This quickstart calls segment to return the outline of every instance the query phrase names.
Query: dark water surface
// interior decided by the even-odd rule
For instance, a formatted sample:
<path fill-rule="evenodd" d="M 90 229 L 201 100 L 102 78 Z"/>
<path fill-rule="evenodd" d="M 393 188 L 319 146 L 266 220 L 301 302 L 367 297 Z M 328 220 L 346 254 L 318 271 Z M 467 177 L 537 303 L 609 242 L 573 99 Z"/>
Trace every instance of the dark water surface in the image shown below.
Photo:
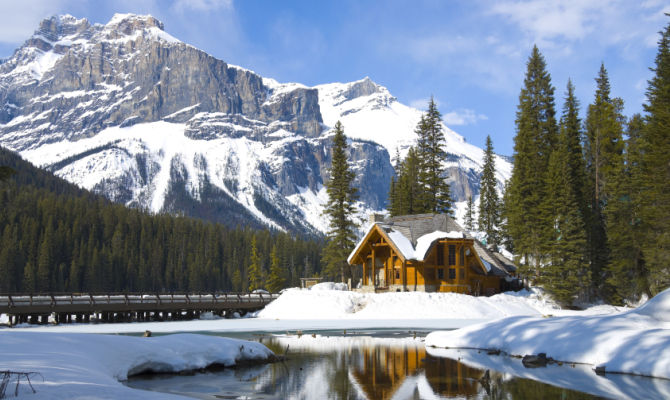
<path fill-rule="evenodd" d="M 208 333 L 260 341 L 278 354 L 288 354 L 285 361 L 267 365 L 215 370 L 187 375 L 144 375 L 130 378 L 126 384 L 132 388 L 178 394 L 201 399 L 431 399 L 437 398 L 554 399 L 635 398 L 666 398 L 670 393 L 670 381 L 618 375 L 597 376 L 589 367 L 568 365 L 529 369 L 524 368 L 519 360 L 510 357 L 489 355 L 475 350 L 444 350 L 425 348 L 422 339 L 426 332 L 377 330 L 352 332 L 334 331 L 306 332 L 302 334 L 273 335 Z M 490 379 L 484 379 L 488 369 Z"/>

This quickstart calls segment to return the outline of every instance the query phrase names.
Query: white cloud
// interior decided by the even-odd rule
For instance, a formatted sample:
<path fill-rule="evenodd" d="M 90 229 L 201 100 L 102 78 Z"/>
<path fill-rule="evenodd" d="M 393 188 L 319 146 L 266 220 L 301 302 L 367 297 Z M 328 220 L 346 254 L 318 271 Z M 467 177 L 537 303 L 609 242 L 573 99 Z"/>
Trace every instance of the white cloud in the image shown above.
<path fill-rule="evenodd" d="M 489 118 L 485 115 L 481 114 L 477 114 L 474 110 L 468 109 L 458 109 L 449 112 L 443 115 L 443 120 L 446 126 L 460 126 L 465 125 L 476 124 L 480 120 L 486 120 Z"/>
<path fill-rule="evenodd" d="M 202 11 L 211 11 L 225 9 L 229 9 L 233 7 L 233 0 L 176 0 L 173 4 L 171 8 L 176 11 L 181 12 L 187 10 L 204 12 Z"/>
<path fill-rule="evenodd" d="M 653 0 L 648 1 L 641 7 L 636 1 L 620 0 L 503 0 L 493 5 L 489 12 L 502 18 L 517 26 L 530 40 L 542 48 L 554 49 L 565 55 L 570 55 L 569 43 L 586 39 L 595 40 L 605 45 L 612 45 L 624 43 L 637 43 L 641 41 L 648 46 L 648 26 L 640 21 L 662 15 L 663 2 Z"/>
<path fill-rule="evenodd" d="M 28 39 L 37 28 L 42 20 L 58 13 L 63 9 L 67 1 L 53 0 L 32 0 L 28 1 L 11 1 L 3 2 L 1 6 L 2 10 L 0 14 L 0 42 L 14 44 L 18 44 Z"/>

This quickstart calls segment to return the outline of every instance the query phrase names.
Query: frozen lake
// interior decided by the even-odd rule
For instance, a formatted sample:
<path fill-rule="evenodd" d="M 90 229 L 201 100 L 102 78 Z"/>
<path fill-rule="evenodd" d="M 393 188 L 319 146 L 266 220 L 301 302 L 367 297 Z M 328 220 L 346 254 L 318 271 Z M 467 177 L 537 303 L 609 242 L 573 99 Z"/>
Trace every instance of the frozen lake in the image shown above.
<path fill-rule="evenodd" d="M 144 375 L 131 378 L 126 384 L 134 388 L 182 395 L 202 399 L 281 399 L 288 398 L 311 399 L 406 399 L 457 398 L 554 398 L 571 399 L 608 398 L 666 398 L 670 392 L 670 381 L 620 375 L 599 376 L 586 366 L 568 365 L 529 369 L 523 367 L 520 360 L 503 356 L 494 356 L 474 350 L 445 350 L 425 348 L 422 339 L 428 331 L 362 329 L 353 331 L 331 330 L 293 332 L 286 334 L 262 334 L 209 332 L 213 334 L 260 341 L 279 354 L 287 354 L 286 361 L 267 365 L 214 370 L 187 375 Z M 490 380 L 483 378 L 488 369 Z"/>

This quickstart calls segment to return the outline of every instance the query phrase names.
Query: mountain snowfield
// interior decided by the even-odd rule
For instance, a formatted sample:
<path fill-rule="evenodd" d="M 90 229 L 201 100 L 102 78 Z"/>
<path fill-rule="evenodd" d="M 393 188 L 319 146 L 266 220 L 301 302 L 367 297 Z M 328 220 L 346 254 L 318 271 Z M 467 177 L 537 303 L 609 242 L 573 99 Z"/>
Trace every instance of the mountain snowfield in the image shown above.
<path fill-rule="evenodd" d="M 173 212 L 235 224 L 249 224 L 307 233 L 325 233 L 328 221 L 321 215 L 327 196 L 324 185 L 328 178 L 331 128 L 340 120 L 350 141 L 350 159 L 360 193 L 358 220 L 364 221 L 370 212 L 384 212 L 392 169 L 390 158 L 398 150 L 403 157 L 416 138 L 414 129 L 423 112 L 402 104 L 385 89 L 368 78 L 348 83 L 333 83 L 309 87 L 296 83 L 282 83 L 214 58 L 164 32 L 162 23 L 151 16 L 116 14 L 105 26 L 67 15 L 44 20 L 33 36 L 0 66 L 0 144 L 20 153 L 24 158 L 80 186 L 102 194 L 112 200 L 155 212 Z M 464 138 L 445 126 L 447 163 L 457 215 L 461 219 L 467 194 L 477 195 L 484 150 L 466 142 Z M 500 191 L 511 174 L 511 165 L 504 157 L 495 158 Z"/>

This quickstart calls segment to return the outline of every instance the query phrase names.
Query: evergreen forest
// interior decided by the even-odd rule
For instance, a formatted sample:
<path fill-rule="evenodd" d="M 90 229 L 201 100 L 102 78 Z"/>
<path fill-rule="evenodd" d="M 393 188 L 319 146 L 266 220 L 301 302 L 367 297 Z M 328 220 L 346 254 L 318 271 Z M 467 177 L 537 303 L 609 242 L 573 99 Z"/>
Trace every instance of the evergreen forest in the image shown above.
<path fill-rule="evenodd" d="M 276 291 L 288 286 L 299 286 L 301 277 L 318 275 L 321 270 L 321 252 L 324 244 L 321 240 L 296 238 L 284 233 L 240 227 L 233 229 L 217 224 L 195 219 L 169 215 L 153 215 L 113 203 L 99 196 L 90 193 L 31 165 L 10 151 L 0 148 L 0 164 L 6 167 L 0 187 L 0 292 L 10 293 L 65 292 L 184 292 L 225 291 L 244 292 L 258 288 Z"/>

